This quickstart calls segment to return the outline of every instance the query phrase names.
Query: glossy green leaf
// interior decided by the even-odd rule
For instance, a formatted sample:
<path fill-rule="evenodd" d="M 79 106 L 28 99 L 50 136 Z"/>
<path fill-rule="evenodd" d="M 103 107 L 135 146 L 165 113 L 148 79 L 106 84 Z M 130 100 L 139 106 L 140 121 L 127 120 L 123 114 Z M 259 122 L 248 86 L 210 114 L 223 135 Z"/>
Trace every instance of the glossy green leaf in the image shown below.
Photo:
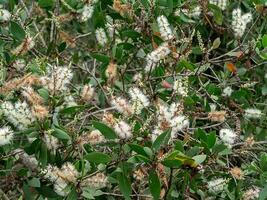
<path fill-rule="evenodd" d="M 191 158 L 194 159 L 196 164 L 197 164 L 197 165 L 202 163 L 206 160 L 207 156 L 208 155 L 198 155 Z"/>
<path fill-rule="evenodd" d="M 33 178 L 28 181 L 28 185 L 32 187 L 40 187 L 41 183 L 40 185 L 40 179 L 38 178 L 33 177 Z"/>
<path fill-rule="evenodd" d="M 97 53 L 91 53 L 90 55 L 98 61 L 105 63 L 109 63 L 109 59 L 110 61 L 109 57 L 103 54 Z"/>
<path fill-rule="evenodd" d="M 49 8 L 53 7 L 54 4 L 54 0 L 38 0 L 38 5 L 42 8 Z"/>
<path fill-rule="evenodd" d="M 121 192 L 126 200 L 131 200 L 131 196 L 130 198 L 131 192 L 131 184 L 129 180 L 123 173 L 119 173 L 117 176 L 117 179 L 119 184 L 119 188 Z"/>
<path fill-rule="evenodd" d="M 259 196 L 259 200 L 266 200 L 267 198 L 267 185 L 265 185 L 265 186 L 260 192 Z"/>
<path fill-rule="evenodd" d="M 84 160 L 85 159 L 91 162 L 96 163 L 107 163 L 111 161 L 111 157 L 108 155 L 101 152 L 91 152 L 84 156 Z"/>
<path fill-rule="evenodd" d="M 137 31 L 129 29 L 130 30 L 125 30 L 121 32 L 122 37 L 127 37 L 136 39 L 137 38 L 141 36 L 140 33 L 137 32 Z"/>
<path fill-rule="evenodd" d="M 65 108 L 60 111 L 61 114 L 75 114 L 75 113 L 83 111 L 85 108 L 85 106 L 81 105 L 77 105 L 79 106 L 73 106 Z"/>
<path fill-rule="evenodd" d="M 69 140 L 72 138 L 68 135 L 69 134 L 64 131 L 64 130 L 57 128 L 54 127 L 53 130 L 54 130 L 53 135 L 54 136 L 59 139 L 65 140 Z"/>
<path fill-rule="evenodd" d="M 149 171 L 149 188 L 152 195 L 154 199 L 155 200 L 159 199 L 160 198 L 161 186 L 159 178 L 155 170 L 154 171 L 153 169 Z"/>
<path fill-rule="evenodd" d="M 265 49 L 267 46 L 267 34 L 264 34 L 262 38 L 262 44 Z"/>
<path fill-rule="evenodd" d="M 212 12 L 214 16 L 214 20 L 218 25 L 222 25 L 223 19 L 223 15 L 221 9 L 217 6 L 213 4 L 209 4 L 209 7 Z"/>
<path fill-rule="evenodd" d="M 135 144 L 129 144 L 129 146 L 131 149 L 132 150 L 137 153 L 146 157 L 148 157 L 147 153 L 145 151 L 142 146 Z"/>
<path fill-rule="evenodd" d="M 158 151 L 160 149 L 161 145 L 163 145 L 167 144 L 170 138 L 170 131 L 166 131 L 164 132 L 156 138 L 157 139 L 153 142 L 152 146 L 155 151 Z"/>
<path fill-rule="evenodd" d="M 23 28 L 17 23 L 13 21 L 11 21 L 10 24 L 10 31 L 12 35 L 16 40 L 21 41 L 25 38 L 26 34 Z"/>
<path fill-rule="evenodd" d="M 93 126 L 101 132 L 105 137 L 105 138 L 110 139 L 116 139 L 117 137 L 117 135 L 113 129 L 104 124 L 100 122 L 94 121 L 92 121 Z"/>

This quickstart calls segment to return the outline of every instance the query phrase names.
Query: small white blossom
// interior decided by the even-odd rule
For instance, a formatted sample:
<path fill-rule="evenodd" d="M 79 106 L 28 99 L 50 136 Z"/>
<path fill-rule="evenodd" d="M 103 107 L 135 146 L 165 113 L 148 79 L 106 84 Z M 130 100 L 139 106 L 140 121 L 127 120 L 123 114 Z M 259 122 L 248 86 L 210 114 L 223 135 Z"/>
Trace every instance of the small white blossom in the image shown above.
<path fill-rule="evenodd" d="M 127 116 L 131 115 L 133 112 L 132 108 L 128 101 L 125 99 L 121 97 L 114 97 L 111 101 L 111 105 L 115 107 L 116 110 L 121 113 L 126 115 Z"/>
<path fill-rule="evenodd" d="M 131 127 L 124 121 L 119 121 L 119 122 L 115 124 L 114 129 L 118 136 L 122 139 L 130 139 L 132 136 Z"/>
<path fill-rule="evenodd" d="M 230 145 L 234 144 L 237 137 L 237 135 L 233 130 L 229 129 L 221 129 L 219 132 L 220 139 L 226 144 L 232 146 Z"/>
<path fill-rule="evenodd" d="M 209 181 L 207 186 L 208 186 L 209 191 L 215 193 L 223 191 L 225 184 L 226 186 L 227 180 L 223 178 L 219 178 L 217 179 L 216 179 Z"/>
<path fill-rule="evenodd" d="M 143 93 L 139 88 L 133 87 L 135 88 L 130 88 L 129 90 L 129 94 L 131 99 L 132 109 L 136 114 L 140 114 L 141 110 L 146 107 L 148 107 L 150 103 L 149 104 L 149 100 Z"/>
<path fill-rule="evenodd" d="M 44 136 L 43 140 L 47 147 L 47 149 L 51 150 L 55 155 L 55 153 L 59 146 L 59 140 L 55 137 L 53 135 L 46 133 L 48 134 L 44 134 Z"/>
<path fill-rule="evenodd" d="M 29 108 L 28 104 L 25 102 L 18 101 L 13 105 L 12 103 L 8 102 L 4 102 L 1 106 L 5 116 L 8 121 L 15 126 L 20 130 L 23 130 L 30 126 L 35 120 L 35 119 Z"/>
<path fill-rule="evenodd" d="M 145 70 L 146 72 L 153 71 L 153 70 L 158 62 L 163 59 L 167 57 L 171 52 L 170 47 L 169 49 L 168 43 L 163 43 L 161 45 L 146 56 L 146 65 Z"/>
<path fill-rule="evenodd" d="M 45 171 L 45 175 L 44 177 L 52 182 L 53 182 L 54 186 L 54 190 L 58 195 L 63 196 L 67 196 L 69 192 L 69 191 L 66 190 L 66 188 L 68 184 L 66 181 L 59 176 L 60 171 L 61 170 L 56 167 L 49 165 L 48 166 Z"/>
<path fill-rule="evenodd" d="M 89 186 L 96 189 L 100 189 L 106 187 L 108 183 L 108 181 L 106 175 L 102 173 L 97 173 L 96 175 L 89 177 L 85 179 L 81 182 L 81 186 L 84 187 Z"/>
<path fill-rule="evenodd" d="M 255 118 L 253 119 L 259 118 L 263 115 L 262 111 L 258 109 L 252 108 L 247 108 L 249 109 L 245 109 L 245 117 L 248 118 Z"/>
<path fill-rule="evenodd" d="M 190 16 L 190 17 L 197 18 L 201 15 L 202 10 L 200 6 L 196 6 L 192 11 L 191 9 Z"/>
<path fill-rule="evenodd" d="M 95 145 L 100 144 L 106 141 L 105 138 L 99 130 L 94 130 L 89 133 L 86 133 L 78 137 L 77 142 L 80 146 L 83 146 L 84 144 L 88 144 L 88 143 L 92 145 Z"/>
<path fill-rule="evenodd" d="M 228 0 L 209 0 L 209 3 L 212 4 L 213 4 L 217 6 L 222 10 L 225 10 L 227 6 Z"/>
<path fill-rule="evenodd" d="M 115 32 L 116 33 L 117 32 L 115 28 L 115 26 L 113 22 L 113 19 L 108 15 L 107 14 L 106 19 L 107 23 L 106 24 L 108 34 L 110 38 L 113 38 Z"/>
<path fill-rule="evenodd" d="M 174 117 L 173 117 L 170 122 L 171 128 L 172 126 L 172 130 L 171 134 L 172 138 L 175 138 L 178 132 L 189 127 L 189 120 L 185 117 L 187 116 L 179 115 Z"/>
<path fill-rule="evenodd" d="M 23 55 L 32 49 L 35 45 L 35 43 L 32 37 L 26 36 L 28 37 L 25 37 L 21 44 L 16 47 L 16 48 L 11 51 L 13 53 L 11 54 L 18 55 Z"/>
<path fill-rule="evenodd" d="M 66 107 L 71 107 L 79 105 L 75 102 L 75 101 L 74 97 L 71 95 L 66 95 L 64 98 L 64 102 L 65 100 L 64 105 L 65 103 Z"/>
<path fill-rule="evenodd" d="M 83 100 L 87 101 L 91 101 L 93 98 L 95 93 L 95 89 L 92 85 L 88 84 L 89 85 L 85 85 L 82 90 L 81 95 L 80 95 Z"/>
<path fill-rule="evenodd" d="M 236 8 L 238 9 L 234 9 L 232 13 L 232 28 L 234 32 L 235 36 L 239 38 L 242 37 L 246 29 L 247 24 L 252 21 L 252 17 L 251 13 L 247 13 L 243 15 L 242 16 L 242 12 L 240 8 Z"/>
<path fill-rule="evenodd" d="M 141 73 L 136 73 L 133 77 L 133 81 L 138 82 L 140 82 L 141 81 L 143 77 Z"/>
<path fill-rule="evenodd" d="M 167 16 L 162 15 L 162 16 L 157 17 L 157 22 L 159 27 L 159 31 L 161 35 L 161 36 L 165 41 L 173 39 L 174 37 L 173 31 L 171 30 L 170 25 L 166 17 Z"/>
<path fill-rule="evenodd" d="M 23 70 L 25 68 L 26 64 L 25 60 L 23 59 L 19 59 L 15 61 L 14 60 L 13 67 L 14 67 L 18 70 Z"/>
<path fill-rule="evenodd" d="M 65 162 L 63 166 L 62 164 L 61 170 L 59 174 L 64 180 L 68 182 L 75 183 L 79 175 L 78 171 L 77 171 L 72 163 L 68 162 L 66 162 L 66 164 Z"/>
<path fill-rule="evenodd" d="M 100 144 L 106 141 L 105 138 L 102 133 L 98 130 L 93 130 L 88 136 L 88 142 L 92 145 Z"/>
<path fill-rule="evenodd" d="M 216 111 L 217 105 L 214 103 L 210 103 L 209 105 L 212 113 L 212 111 Z"/>
<path fill-rule="evenodd" d="M 253 187 L 244 192 L 244 194 L 242 196 L 242 200 L 255 200 L 259 198 L 260 189 L 257 187 Z"/>
<path fill-rule="evenodd" d="M 189 127 L 189 121 L 186 116 L 182 115 L 181 111 L 179 110 L 180 104 L 175 102 L 170 105 L 160 104 L 158 107 L 157 115 L 158 121 L 157 125 L 156 126 L 153 131 L 152 136 L 152 141 L 159 135 L 165 131 L 166 129 L 171 128 L 171 138 L 174 139 L 176 138 L 178 132 L 183 130 Z"/>
<path fill-rule="evenodd" d="M 38 162 L 34 155 L 29 155 L 22 149 L 19 148 L 14 151 L 14 153 L 18 156 L 22 163 L 24 165 L 30 169 L 34 171 L 37 170 L 38 170 Z"/>
<path fill-rule="evenodd" d="M 96 38 L 98 42 L 101 46 L 105 46 L 105 45 L 108 41 L 106 33 L 104 29 L 102 28 L 97 28 L 95 32 L 96 36 Z"/>
<path fill-rule="evenodd" d="M 190 18 L 197 18 L 195 19 L 199 18 L 199 17 L 201 14 L 202 10 L 200 6 L 197 6 L 192 9 L 191 10 L 187 9 L 180 9 L 180 8 L 175 11 L 175 16 L 180 16 L 181 12 L 181 11 Z"/>
<path fill-rule="evenodd" d="M 10 21 L 11 15 L 9 11 L 5 9 L 1 9 L 0 7 L 0 24 L 2 22 L 6 22 Z"/>
<path fill-rule="evenodd" d="M 253 87 L 259 82 L 253 81 L 251 82 L 247 82 L 239 86 L 242 88 L 248 88 Z"/>
<path fill-rule="evenodd" d="M 11 127 L 2 127 L 0 130 L 0 146 L 2 146 L 10 143 L 13 138 L 14 133 L 13 132 L 10 128 Z"/>
<path fill-rule="evenodd" d="M 94 5 L 86 5 L 82 8 L 81 13 L 80 19 L 83 23 L 84 22 L 91 18 L 94 12 Z"/>
<path fill-rule="evenodd" d="M 58 92 L 62 92 L 68 90 L 68 84 L 70 83 L 73 76 L 73 74 L 71 70 L 67 67 L 59 67 L 53 66 L 48 75 L 49 76 L 42 77 L 41 80 L 42 83 L 46 88 L 54 93 Z"/>
<path fill-rule="evenodd" d="M 67 162 L 59 169 L 58 167 L 49 165 L 48 166 L 43 172 L 45 174 L 44 177 L 54 183 L 54 189 L 57 194 L 61 196 L 67 196 L 69 192 L 69 191 L 66 190 L 67 188 L 68 183 L 76 183 L 77 179 L 79 174 L 75 168 L 71 163 Z"/>
<path fill-rule="evenodd" d="M 178 79 L 174 81 L 173 90 L 183 97 L 187 97 L 188 95 L 188 77 L 184 77 L 186 78 L 178 78 Z"/>
<path fill-rule="evenodd" d="M 226 96 L 230 97 L 233 91 L 231 87 L 229 86 L 225 88 L 224 88 L 222 96 Z"/>

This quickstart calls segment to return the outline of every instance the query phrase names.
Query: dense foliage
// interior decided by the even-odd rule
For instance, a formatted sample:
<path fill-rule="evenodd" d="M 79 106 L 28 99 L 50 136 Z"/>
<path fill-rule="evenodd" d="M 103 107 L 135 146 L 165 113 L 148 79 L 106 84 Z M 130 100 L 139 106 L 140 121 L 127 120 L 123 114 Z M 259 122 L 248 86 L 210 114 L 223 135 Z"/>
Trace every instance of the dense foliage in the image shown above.
<path fill-rule="evenodd" d="M 267 98 L 267 1 L 263 0 L 117 0 L 2 0 L 0 6 L 0 147 L 0 199 L 69 199 L 164 199 L 211 200 L 215 199 L 238 200 L 267 199 Z"/>

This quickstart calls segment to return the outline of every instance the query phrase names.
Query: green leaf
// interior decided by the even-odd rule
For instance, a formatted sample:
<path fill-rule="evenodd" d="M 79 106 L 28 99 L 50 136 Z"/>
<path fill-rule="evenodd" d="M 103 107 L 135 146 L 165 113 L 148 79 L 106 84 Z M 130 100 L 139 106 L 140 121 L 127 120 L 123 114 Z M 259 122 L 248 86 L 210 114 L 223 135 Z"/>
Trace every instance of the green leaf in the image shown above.
<path fill-rule="evenodd" d="M 194 71 L 195 67 L 193 64 L 185 60 L 182 60 L 178 63 L 178 67 L 180 67 L 191 70 L 192 71 Z"/>
<path fill-rule="evenodd" d="M 183 162 L 182 164 L 182 161 L 178 160 L 174 160 L 166 159 L 165 160 L 161 162 L 164 166 L 171 168 L 177 168 L 181 166 L 182 166 Z"/>
<path fill-rule="evenodd" d="M 134 156 L 138 161 L 139 161 L 147 163 L 151 162 L 151 160 L 146 156 L 144 156 L 139 154 Z"/>
<path fill-rule="evenodd" d="M 267 34 L 265 34 L 264 36 L 263 34 L 262 41 L 262 45 L 265 49 L 267 46 Z"/>
<path fill-rule="evenodd" d="M 32 178 L 32 179 L 28 181 L 28 185 L 32 187 L 40 187 L 40 182 L 39 178 L 34 178 L 36 177 Z"/>
<path fill-rule="evenodd" d="M 171 132 L 169 131 L 165 131 L 165 132 L 158 136 L 154 142 L 153 142 L 152 146 L 155 151 L 158 151 L 159 150 L 161 145 L 167 144 L 170 138 L 170 134 Z"/>
<path fill-rule="evenodd" d="M 71 191 L 68 195 L 66 199 L 67 200 L 77 200 L 77 193 L 75 189 L 75 187 L 73 187 Z"/>
<path fill-rule="evenodd" d="M 206 160 L 207 156 L 205 155 L 198 155 L 196 156 L 195 156 L 191 159 L 194 159 L 196 164 L 197 164 L 197 165 L 202 163 Z"/>
<path fill-rule="evenodd" d="M 214 16 L 214 20 L 218 25 L 222 25 L 223 19 L 223 15 L 221 10 L 218 6 L 211 4 L 209 4 L 209 7 L 211 11 L 212 11 Z"/>
<path fill-rule="evenodd" d="M 261 191 L 259 195 L 259 200 L 266 200 L 267 198 L 267 184 Z"/>
<path fill-rule="evenodd" d="M 150 170 L 149 175 L 149 188 L 152 195 L 154 199 L 155 200 L 159 199 L 160 195 L 161 188 L 160 181 L 156 172 L 154 171 L 156 170 Z"/>
<path fill-rule="evenodd" d="M 131 196 L 130 198 L 131 192 L 131 184 L 129 180 L 123 173 L 119 173 L 117 176 L 117 179 L 119 184 L 119 188 L 121 192 L 126 200 L 131 200 Z"/>
<path fill-rule="evenodd" d="M 13 36 L 16 40 L 21 41 L 24 39 L 26 34 L 23 28 L 17 23 L 13 21 L 11 21 L 10 24 L 10 31 Z"/>
<path fill-rule="evenodd" d="M 77 105 L 79 106 L 74 106 L 65 108 L 60 111 L 61 114 L 75 114 L 75 113 L 83 111 L 85 108 L 85 106 L 81 105 Z"/>
<path fill-rule="evenodd" d="M 39 154 L 40 161 L 44 167 L 47 163 L 47 149 L 46 144 L 42 142 L 41 144 L 40 155 Z"/>
<path fill-rule="evenodd" d="M 267 153 L 262 153 L 260 157 L 260 162 L 259 163 L 262 170 L 263 171 L 267 171 Z"/>
<path fill-rule="evenodd" d="M 94 121 L 92 121 L 93 126 L 101 132 L 105 137 L 105 138 L 110 139 L 116 139 L 117 137 L 117 136 L 114 130 L 106 125 L 100 122 Z"/>
<path fill-rule="evenodd" d="M 216 49 L 220 46 L 221 42 L 219 37 L 217 38 L 213 41 L 212 49 Z"/>
<path fill-rule="evenodd" d="M 54 192 L 52 188 L 51 190 L 51 188 L 44 185 L 41 185 L 41 187 L 38 187 L 34 189 L 37 190 L 39 194 L 40 194 L 45 197 L 52 198 L 56 198 L 60 196 L 56 195 L 58 194 Z"/>
<path fill-rule="evenodd" d="M 59 139 L 65 140 L 69 140 L 72 138 L 68 135 L 69 134 L 64 131 L 58 128 L 55 128 L 54 126 L 53 131 L 54 129 L 53 136 L 54 136 Z"/>
<path fill-rule="evenodd" d="M 206 143 L 207 145 L 210 149 L 213 148 L 216 143 L 216 133 L 214 132 L 212 132 L 208 134 L 206 139 Z"/>
<path fill-rule="evenodd" d="M 141 36 L 141 34 L 134 30 L 128 29 L 130 30 L 125 30 L 121 32 L 122 37 L 127 37 L 135 39 Z"/>
<path fill-rule="evenodd" d="M 91 53 L 90 55 L 97 60 L 104 63 L 109 63 L 109 59 L 110 61 L 109 57 L 103 54 L 97 53 Z"/>
<path fill-rule="evenodd" d="M 49 91 L 48 90 L 44 88 L 40 88 L 39 90 L 38 88 L 38 93 L 45 101 L 49 100 Z"/>
<path fill-rule="evenodd" d="M 111 157 L 109 155 L 99 152 L 91 152 L 84 156 L 85 159 L 94 163 L 107 163 L 111 161 Z"/>
<path fill-rule="evenodd" d="M 184 149 L 184 145 L 182 141 L 181 140 L 177 140 L 175 143 L 175 150 L 177 150 L 181 152 L 182 152 L 186 151 Z"/>
<path fill-rule="evenodd" d="M 162 162 L 165 166 L 180 167 L 180 165 L 182 165 L 189 166 L 194 168 L 198 165 L 195 161 L 195 160 L 190 157 L 185 155 L 182 152 L 175 150 L 168 155 L 166 157 Z M 178 166 L 175 166 L 176 165 Z"/>
<path fill-rule="evenodd" d="M 172 13 L 173 9 L 173 0 L 167 0 L 168 8 L 169 13 Z"/>
<path fill-rule="evenodd" d="M 116 45 L 115 45 L 112 50 L 113 50 L 113 57 L 115 57 L 118 62 L 120 61 L 123 55 L 123 46 L 121 45 L 122 46 Z"/>
<path fill-rule="evenodd" d="M 22 188 L 24 195 L 25 200 L 31 200 L 32 198 L 31 193 L 29 187 L 26 183 L 24 183 Z"/>
<path fill-rule="evenodd" d="M 54 0 L 38 0 L 38 3 L 41 8 L 52 8 L 54 4 Z"/>
<path fill-rule="evenodd" d="M 267 95 L 267 85 L 264 85 L 262 88 L 262 95 Z"/>
<path fill-rule="evenodd" d="M 88 199 L 95 199 L 94 197 L 103 195 L 103 192 L 101 190 L 97 190 L 93 188 L 87 187 L 85 188 L 83 188 L 82 196 Z"/>
<path fill-rule="evenodd" d="M 150 9 L 150 4 L 148 0 L 140 0 L 140 1 L 144 7 L 148 10 Z"/>
<path fill-rule="evenodd" d="M 186 15 L 183 13 L 182 12 L 179 16 L 179 17 L 183 22 L 188 23 L 195 23 L 195 21 L 191 19 Z"/>
<path fill-rule="evenodd" d="M 129 146 L 131 149 L 132 150 L 138 154 L 142 155 L 146 157 L 148 157 L 147 153 L 145 151 L 142 146 L 135 144 L 129 144 Z"/>
<path fill-rule="evenodd" d="M 93 189 L 89 188 L 85 188 L 84 190 L 83 188 L 82 196 L 86 198 L 87 199 L 96 199 L 94 197 L 94 193 L 95 191 Z"/>
<path fill-rule="evenodd" d="M 143 148 L 146 153 L 151 160 L 153 156 L 154 155 L 152 150 L 148 147 L 145 147 Z"/>

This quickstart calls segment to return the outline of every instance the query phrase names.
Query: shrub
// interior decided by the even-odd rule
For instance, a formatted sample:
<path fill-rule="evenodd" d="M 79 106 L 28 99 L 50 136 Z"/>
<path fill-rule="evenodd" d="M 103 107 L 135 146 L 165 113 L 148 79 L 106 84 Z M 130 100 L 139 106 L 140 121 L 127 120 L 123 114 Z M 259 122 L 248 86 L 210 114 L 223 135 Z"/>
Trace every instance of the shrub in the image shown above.
<path fill-rule="evenodd" d="M 4 0 L 0 9 L 0 83 L 1 108 L 0 149 L 0 199 L 188 199 L 241 199 L 245 200 L 258 199 L 263 200 L 267 198 L 267 123 L 266 119 L 267 71 L 267 41 L 266 26 L 267 2 L 263 0 L 230 1 L 224 0 L 182 0 L 48 0 L 28 1 Z"/>

